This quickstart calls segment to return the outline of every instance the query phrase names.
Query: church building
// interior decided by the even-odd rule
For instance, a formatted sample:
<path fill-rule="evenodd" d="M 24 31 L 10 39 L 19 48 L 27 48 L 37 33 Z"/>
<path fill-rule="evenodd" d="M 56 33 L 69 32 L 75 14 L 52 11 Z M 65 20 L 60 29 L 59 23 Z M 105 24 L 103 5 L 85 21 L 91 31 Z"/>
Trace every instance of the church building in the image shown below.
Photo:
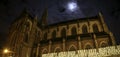
<path fill-rule="evenodd" d="M 99 13 L 95 16 L 88 17 L 84 18 L 79 18 L 71 20 L 61 22 L 52 24 L 47 24 L 47 18 L 48 14 L 47 10 L 44 11 L 40 20 L 39 22 L 37 16 L 33 16 L 28 12 L 25 10 L 24 10 L 19 17 L 15 19 L 15 20 L 11 25 L 9 30 L 8 41 L 9 42 L 8 46 L 10 50 L 14 52 L 15 53 L 10 53 L 9 55 L 14 57 L 71 57 L 101 57 L 105 55 L 106 56 L 111 56 L 112 53 L 108 54 L 110 53 L 107 52 L 111 50 L 104 51 L 107 49 L 104 50 L 104 48 L 110 48 L 116 50 L 117 48 L 118 52 L 117 50 L 115 54 L 120 54 L 120 52 L 118 49 L 120 49 L 120 47 L 116 45 L 115 39 L 112 33 L 108 28 L 105 22 L 104 23 L 104 18 L 101 13 Z M 105 51 L 105 53 L 106 54 L 103 54 L 101 53 Z M 70 55 L 73 54 L 75 55 Z"/>

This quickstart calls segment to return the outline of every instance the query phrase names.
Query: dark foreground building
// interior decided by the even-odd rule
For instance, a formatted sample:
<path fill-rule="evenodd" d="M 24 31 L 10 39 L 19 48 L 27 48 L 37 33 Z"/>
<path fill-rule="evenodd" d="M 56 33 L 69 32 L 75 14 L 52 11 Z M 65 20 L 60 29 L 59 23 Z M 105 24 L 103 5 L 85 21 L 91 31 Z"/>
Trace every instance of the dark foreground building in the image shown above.
<path fill-rule="evenodd" d="M 120 50 L 119 52 L 120 47 L 115 45 L 117 44 L 116 43 L 113 35 L 112 32 L 110 32 L 106 25 L 104 21 L 104 19 L 101 13 L 98 13 L 98 15 L 90 17 L 85 18 L 81 18 L 67 21 L 62 22 L 50 25 L 47 24 L 47 12 L 46 10 L 44 11 L 40 22 L 38 21 L 37 16 L 34 17 L 30 15 L 27 11 L 24 10 L 22 14 L 12 23 L 10 27 L 8 39 L 9 41 L 8 45 L 8 49 L 14 53 L 9 53 L 9 56 L 22 57 L 71 57 L 96 57 L 113 56 L 118 56 L 119 53 L 120 55 Z"/>

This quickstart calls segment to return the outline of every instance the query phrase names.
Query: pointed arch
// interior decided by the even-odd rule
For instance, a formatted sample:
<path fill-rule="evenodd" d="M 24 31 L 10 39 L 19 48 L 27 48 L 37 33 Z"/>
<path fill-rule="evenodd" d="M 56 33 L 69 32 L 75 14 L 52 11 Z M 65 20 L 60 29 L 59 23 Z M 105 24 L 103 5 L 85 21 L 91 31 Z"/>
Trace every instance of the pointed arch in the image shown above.
<path fill-rule="evenodd" d="M 93 32 L 99 32 L 97 24 L 93 24 L 92 26 L 93 28 Z"/>
<path fill-rule="evenodd" d="M 92 43 L 90 43 L 89 42 L 85 44 L 84 49 L 92 49 L 94 47 L 90 44 Z"/>
<path fill-rule="evenodd" d="M 42 54 L 47 54 L 48 52 L 46 48 L 42 50 Z"/>
<path fill-rule="evenodd" d="M 108 45 L 106 43 L 102 43 L 101 46 L 102 47 L 106 47 Z"/>
<path fill-rule="evenodd" d="M 71 35 L 76 35 L 77 33 L 77 31 L 76 27 L 72 27 L 71 31 Z"/>
<path fill-rule="evenodd" d="M 104 47 L 108 46 L 108 43 L 104 41 L 103 41 L 101 42 L 100 43 L 100 47 Z"/>
<path fill-rule="evenodd" d="M 64 38 L 66 37 L 66 29 L 64 27 L 61 31 L 61 37 Z"/>
<path fill-rule="evenodd" d="M 85 49 L 91 49 L 93 47 L 90 45 L 86 45 Z"/>
<path fill-rule="evenodd" d="M 83 34 L 88 33 L 87 26 L 88 25 L 83 25 L 82 28 L 82 33 L 85 33 Z"/>
<path fill-rule="evenodd" d="M 74 46 L 76 45 L 71 45 L 70 47 L 69 45 L 69 50 L 67 51 L 76 51 L 78 49 Z"/>
<path fill-rule="evenodd" d="M 60 47 L 56 47 L 54 51 L 56 53 L 58 53 L 62 51 Z"/>

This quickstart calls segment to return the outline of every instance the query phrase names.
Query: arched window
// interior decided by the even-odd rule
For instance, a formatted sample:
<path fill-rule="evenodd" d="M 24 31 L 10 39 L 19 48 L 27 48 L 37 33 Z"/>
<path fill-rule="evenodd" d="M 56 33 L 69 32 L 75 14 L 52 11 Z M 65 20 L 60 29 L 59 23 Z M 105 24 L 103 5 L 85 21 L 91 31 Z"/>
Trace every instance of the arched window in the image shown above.
<path fill-rule="evenodd" d="M 52 33 L 52 38 L 56 38 L 56 32 L 55 29 Z"/>
<path fill-rule="evenodd" d="M 42 54 L 47 54 L 48 53 L 47 50 L 43 50 Z"/>
<path fill-rule="evenodd" d="M 107 43 L 103 43 L 102 42 L 101 47 L 105 47 L 108 46 Z"/>
<path fill-rule="evenodd" d="M 24 42 L 28 43 L 29 38 L 28 40 L 28 34 L 25 34 Z"/>
<path fill-rule="evenodd" d="M 55 53 L 57 53 L 61 52 L 61 49 L 59 48 L 58 47 L 55 51 Z"/>
<path fill-rule="evenodd" d="M 93 32 L 99 32 L 98 27 L 95 23 L 93 26 Z"/>
<path fill-rule="evenodd" d="M 77 34 L 76 27 L 73 27 L 71 30 L 71 34 L 74 35 L 76 35 Z"/>
<path fill-rule="evenodd" d="M 84 34 L 87 33 L 88 33 L 87 27 L 88 26 L 84 25 L 83 24 L 82 31 Z"/>
<path fill-rule="evenodd" d="M 61 36 L 62 38 L 66 37 L 66 29 L 64 27 L 61 31 Z"/>
<path fill-rule="evenodd" d="M 93 47 L 90 45 L 86 45 L 85 49 L 91 49 Z"/>
<path fill-rule="evenodd" d="M 44 40 L 47 40 L 47 33 L 45 33 L 44 36 Z"/>
<path fill-rule="evenodd" d="M 61 53 L 61 50 L 62 49 L 58 48 L 57 49 L 56 48 L 54 52 L 57 53 L 57 57 L 60 51 Z"/>
<path fill-rule="evenodd" d="M 69 50 L 70 51 L 76 51 L 75 47 L 73 46 L 71 46 Z"/>

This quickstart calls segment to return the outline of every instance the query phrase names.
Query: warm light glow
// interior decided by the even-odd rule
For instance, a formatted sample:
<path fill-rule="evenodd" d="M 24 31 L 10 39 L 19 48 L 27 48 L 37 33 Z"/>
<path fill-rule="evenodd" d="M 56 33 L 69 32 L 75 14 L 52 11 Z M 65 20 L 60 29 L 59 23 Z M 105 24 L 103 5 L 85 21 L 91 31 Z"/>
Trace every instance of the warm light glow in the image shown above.
<path fill-rule="evenodd" d="M 7 48 L 6 50 L 5 48 L 4 53 L 8 53 L 9 52 Z"/>
<path fill-rule="evenodd" d="M 75 2 L 72 2 L 68 3 L 68 9 L 72 11 L 76 10 L 77 8 L 77 4 Z"/>
<path fill-rule="evenodd" d="M 69 51 L 65 52 L 54 53 L 42 54 L 42 57 L 110 57 L 111 56 L 112 57 L 112 55 L 118 55 L 120 54 L 120 45 L 118 46 L 114 47 L 116 46 L 110 46 L 102 48 L 97 49 L 99 50 L 99 52 L 95 49 L 81 50 L 73 51 L 71 51 L 67 52 Z M 76 54 L 76 52 L 77 52 L 77 53 Z M 117 56 L 117 57 L 118 57 L 119 56 Z"/>

